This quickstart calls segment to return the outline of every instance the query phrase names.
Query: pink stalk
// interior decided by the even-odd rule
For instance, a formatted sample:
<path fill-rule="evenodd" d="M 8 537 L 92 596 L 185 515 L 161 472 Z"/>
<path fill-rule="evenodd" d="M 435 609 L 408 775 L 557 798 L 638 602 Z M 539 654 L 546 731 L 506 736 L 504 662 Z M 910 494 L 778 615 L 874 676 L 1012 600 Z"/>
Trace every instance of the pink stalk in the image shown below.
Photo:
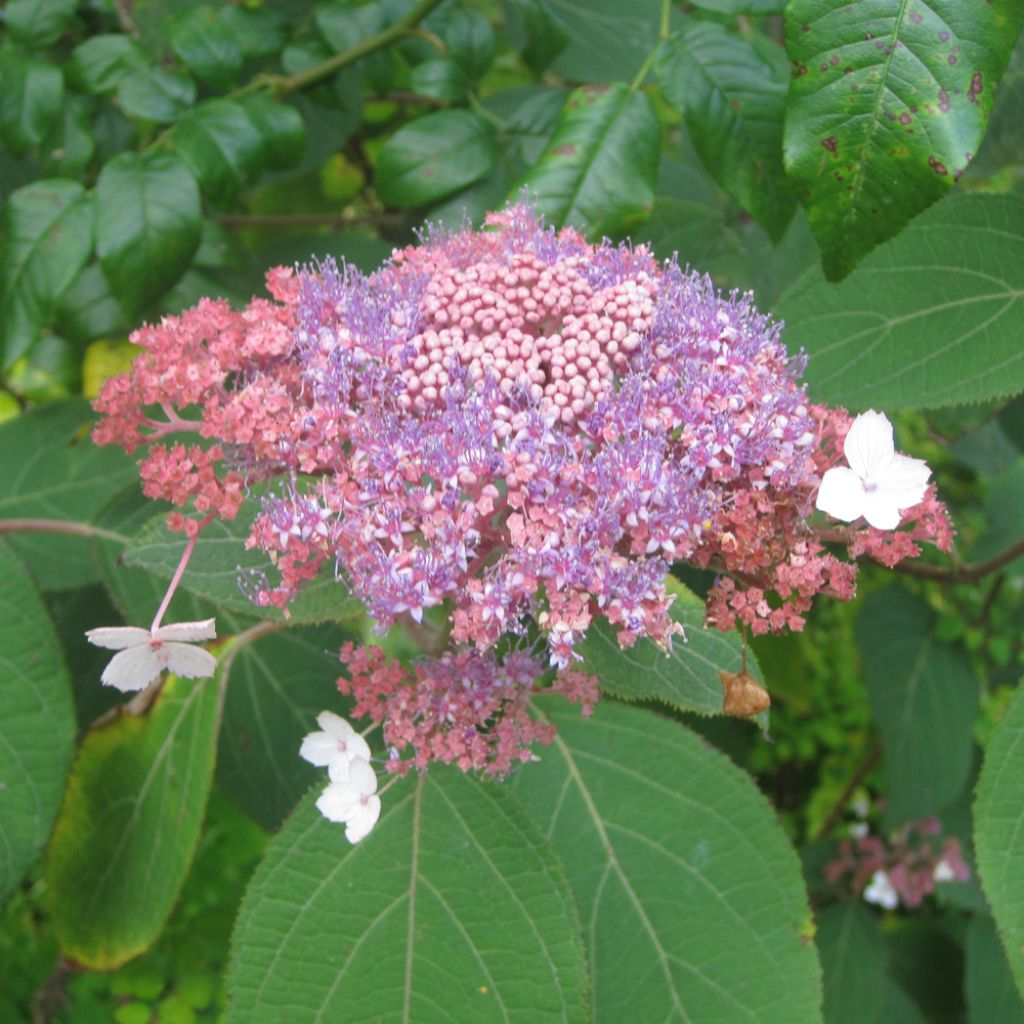
<path fill-rule="evenodd" d="M 181 558 L 151 625 L 149 632 L 153 633 L 157 630 L 178 586 L 193 553 L 200 533 L 214 518 L 215 513 L 211 513 L 199 522 L 196 530 L 189 539 L 183 552 Z"/>

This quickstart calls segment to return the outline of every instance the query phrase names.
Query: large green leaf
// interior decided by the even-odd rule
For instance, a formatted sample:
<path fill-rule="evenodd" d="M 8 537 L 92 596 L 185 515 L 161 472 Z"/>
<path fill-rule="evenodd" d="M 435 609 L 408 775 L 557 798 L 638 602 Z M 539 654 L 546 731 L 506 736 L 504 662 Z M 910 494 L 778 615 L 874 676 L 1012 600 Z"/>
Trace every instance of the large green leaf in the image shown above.
<path fill-rule="evenodd" d="M 738 673 L 742 667 L 743 649 L 740 637 L 735 632 L 726 634 L 704 626 L 704 602 L 673 579 L 668 581 L 669 588 L 676 596 L 670 608 L 671 617 L 686 629 L 685 641 L 677 636 L 669 655 L 648 638 L 640 639 L 631 648 L 620 648 L 613 628 L 603 619 L 595 622 L 587 632 L 581 649 L 585 666 L 599 678 L 603 690 L 631 701 L 657 699 L 683 711 L 691 711 L 701 715 L 716 715 L 722 713 L 723 687 L 719 672 Z M 759 681 L 764 681 L 753 653 L 747 652 L 747 665 L 749 673 Z"/>
<path fill-rule="evenodd" d="M 185 680 L 168 678 L 153 706 L 144 715 L 125 714 L 87 735 L 76 759 L 48 853 L 46 877 L 58 941 L 64 954 L 93 969 L 112 969 L 148 948 L 160 933 L 187 874 L 198 838 L 212 780 L 222 684 L 217 679 Z M 231 658 L 225 654 L 221 674 Z"/>
<path fill-rule="evenodd" d="M 993 912 L 1019 992 L 1024 995 L 1024 832 L 1021 828 L 1021 808 L 1024 803 L 1024 687 L 1020 687 L 989 741 L 978 785 L 974 811 L 975 825 L 975 846 L 980 879 Z"/>
<path fill-rule="evenodd" d="M 959 649 L 938 645 L 933 638 L 933 616 L 923 600 L 903 588 L 892 586 L 871 593 L 861 608 L 855 629 L 874 717 L 882 739 L 885 755 L 887 815 L 893 825 L 941 812 L 962 790 L 970 773 L 974 719 L 978 702 L 978 686 L 965 655 Z"/>
<path fill-rule="evenodd" d="M 94 419 L 85 401 L 77 399 L 38 408 L 0 425 L 0 465 L 0 519 L 41 518 L 88 523 L 109 500 L 111 495 L 136 476 L 135 465 L 119 449 L 95 447 L 87 436 Z M 85 538 L 39 533 L 12 534 L 9 541 L 27 563 L 43 589 L 71 589 L 97 580 Z"/>
<path fill-rule="evenodd" d="M 983 914 L 975 914 L 968 927 L 966 946 L 966 966 L 964 985 L 969 1024 L 1020 1024 L 1024 1019 L 1024 1002 L 1016 988 L 992 919 Z"/>
<path fill-rule="evenodd" d="M 750 777 L 685 727 L 653 713 L 604 701 L 588 721 L 575 710 L 544 702 L 543 715 L 559 728 L 555 743 L 516 775 L 513 788 L 562 857 L 580 908 L 589 953 L 595 1022 L 651 1021 L 668 1022 L 756 1021 L 760 1024 L 817 1024 L 820 1020 L 820 971 L 811 937 L 813 929 L 797 856 Z"/>
<path fill-rule="evenodd" d="M 263 162 L 263 139 L 243 105 L 235 100 L 218 98 L 204 101 L 197 106 L 174 127 L 174 148 L 192 168 L 204 191 L 214 202 L 225 204 L 231 201 L 239 189 L 248 184 L 258 174 Z"/>
<path fill-rule="evenodd" d="M 0 271 L 2 275 L 4 346 L 0 367 L 8 368 L 29 349 L 36 339 L 39 331 L 54 315 L 56 303 L 86 262 L 92 249 L 94 214 L 92 201 L 81 185 L 69 180 L 52 179 L 34 182 L 19 189 L 7 198 L 4 208 L 4 250 Z"/>
<path fill-rule="evenodd" d="M 64 92 L 64 83 L 60 69 L 51 63 L 9 50 L 0 55 L 0 136 L 13 155 L 22 155 L 42 141 L 60 109 Z"/>
<path fill-rule="evenodd" d="M 586 4 L 575 0 L 545 0 L 544 6 L 555 24 L 557 36 L 566 38 L 567 43 L 554 61 L 553 69 L 566 79 L 576 82 L 621 82 L 630 80 L 657 45 L 662 5 L 661 0 L 637 0 L 625 6 L 620 0 L 587 0 Z"/>
<path fill-rule="evenodd" d="M 268 167 L 275 169 L 293 167 L 302 161 L 306 147 L 306 131 L 305 124 L 299 111 L 294 107 L 274 99 L 264 93 L 252 93 L 242 98 L 241 102 L 252 123 L 256 126 L 262 138 L 264 156 Z"/>
<path fill-rule="evenodd" d="M 566 102 L 552 138 L 537 163 L 529 170 L 514 191 L 526 187 L 536 198 L 536 206 L 554 226 L 572 225 L 591 237 L 625 232 L 647 218 L 653 206 L 654 188 L 661 148 L 661 129 L 649 97 L 619 84 L 606 87 L 585 87 L 574 91 Z"/>
<path fill-rule="evenodd" d="M 67 63 L 67 71 L 70 82 L 83 91 L 92 94 L 101 94 L 112 91 L 131 68 L 143 60 L 138 44 L 127 35 L 110 33 L 92 36 L 76 47 Z"/>
<path fill-rule="evenodd" d="M 269 557 L 264 551 L 244 548 L 253 520 L 259 512 L 258 501 L 252 500 L 244 506 L 238 518 L 230 522 L 215 519 L 202 532 L 181 583 L 183 588 L 224 608 L 275 621 L 284 618 L 279 608 L 255 606 L 242 591 L 240 584 L 248 575 L 262 573 L 269 568 Z M 297 623 L 311 623 L 350 618 L 361 614 L 362 606 L 335 577 L 332 569 L 325 569 L 317 579 L 303 587 L 298 596 L 289 606 L 290 620 Z M 158 515 L 133 538 L 123 554 L 125 564 L 146 570 L 169 580 L 176 570 L 184 544 L 182 535 L 167 530 L 164 515 Z"/>
<path fill-rule="evenodd" d="M 336 709 L 339 701 L 336 683 L 339 672 L 337 653 L 345 637 L 337 627 L 302 627 L 272 633 L 243 648 L 231 664 L 218 757 L 218 779 L 225 792 L 267 829 L 276 829 L 311 785 L 324 775 L 297 756 L 303 736 L 317 729 L 316 716 L 325 709 Z"/>
<path fill-rule="evenodd" d="M 73 17 L 78 0 L 9 0 L 4 13 L 4 21 L 7 32 L 13 41 L 30 49 L 44 49 L 56 43 Z"/>
<path fill-rule="evenodd" d="M 187 112 L 195 101 L 196 91 L 194 83 L 188 76 L 171 72 L 142 58 L 125 63 L 124 73 L 117 82 L 117 102 L 121 110 L 129 116 L 143 121 L 163 124 L 175 121 Z"/>
<path fill-rule="evenodd" d="M 920 217 L 898 237 L 872 254 L 848 279 L 837 286 L 826 284 L 817 268 L 808 272 L 781 300 L 779 313 L 787 320 L 786 341 L 791 350 L 805 349 L 810 357 L 807 374 L 813 399 L 857 408 L 925 408 L 1009 396 L 1024 389 L 1024 353 L 1019 328 L 1024 302 L 1024 201 L 982 194 L 947 200 Z"/>
<path fill-rule="evenodd" d="M 96 249 L 105 277 L 129 318 L 134 318 L 175 283 L 189 266 L 199 244 L 201 231 L 201 207 L 198 185 L 189 168 L 172 152 L 151 151 L 146 153 L 122 153 L 104 165 L 96 186 L 97 221 L 96 226 Z"/>
<path fill-rule="evenodd" d="M 896 235 L 907 221 L 948 191 L 978 150 L 1001 76 L 1024 19 L 1024 7 L 1016 0 L 993 0 L 977 7 L 958 0 L 927 0 L 913 5 L 905 0 L 863 0 L 855 4 L 838 4 L 830 0 L 790 0 L 786 10 L 787 51 L 795 68 L 788 104 L 785 136 L 786 166 L 807 210 L 810 224 L 822 248 L 825 272 L 832 281 L 842 278 L 878 243 Z"/>
<path fill-rule="evenodd" d="M 825 908 L 818 916 L 816 942 L 820 952 L 824 977 L 824 1019 L 827 1024 L 889 1024 L 881 1015 L 885 997 L 884 982 L 887 970 L 886 954 L 881 931 L 873 914 L 859 901 L 855 900 Z"/>
<path fill-rule="evenodd" d="M 429 773 L 400 782 L 383 795 L 383 814 L 374 832 L 358 846 L 348 847 L 341 827 L 318 816 L 312 792 L 273 841 L 246 894 L 233 938 L 232 961 L 227 975 L 229 1023 L 289 1024 L 333 1020 L 369 1021 L 572 1022 L 585 1021 L 586 972 L 576 909 L 558 861 L 534 825 L 500 787 L 462 776 L 456 769 L 433 767 Z"/>
<path fill-rule="evenodd" d="M 782 237 L 795 207 L 795 197 L 785 177 L 782 160 L 782 122 L 788 83 L 787 66 L 780 50 L 781 61 L 769 58 L 770 52 L 714 23 L 692 21 L 660 48 L 654 70 L 669 101 L 682 112 L 693 143 L 710 175 L 746 210 L 758 220 L 776 242 Z"/>
<path fill-rule="evenodd" d="M 46 843 L 59 803 L 74 750 L 75 718 L 67 669 L 49 615 L 24 567 L 7 544 L 0 541 L 0 690 L 0 809 L 0 906 Z"/>
<path fill-rule="evenodd" d="M 215 89 L 223 89 L 230 85 L 242 67 L 243 57 L 242 47 L 232 28 L 221 19 L 220 12 L 205 6 L 189 8 L 172 21 L 168 34 L 168 40 L 173 51 L 192 73 L 203 82 Z"/>
<path fill-rule="evenodd" d="M 428 114 L 406 124 L 391 137 L 380 152 L 374 182 L 381 199 L 388 205 L 403 207 L 421 206 L 441 199 L 483 177 L 495 166 L 497 150 L 493 129 L 483 118 L 468 110 L 445 110 Z"/>

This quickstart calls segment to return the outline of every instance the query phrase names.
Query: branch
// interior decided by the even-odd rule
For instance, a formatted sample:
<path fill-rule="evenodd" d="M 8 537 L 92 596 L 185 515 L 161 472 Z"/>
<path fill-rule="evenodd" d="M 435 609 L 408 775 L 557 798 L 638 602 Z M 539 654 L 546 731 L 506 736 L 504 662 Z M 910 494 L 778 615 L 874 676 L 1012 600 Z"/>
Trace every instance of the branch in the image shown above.
<path fill-rule="evenodd" d="M 894 567 L 895 571 L 925 579 L 948 583 L 976 583 L 985 577 L 1000 570 L 1024 554 L 1024 537 L 1002 552 L 980 563 L 947 569 L 941 567 L 911 562 L 899 563 Z"/>
<path fill-rule="evenodd" d="M 272 86 L 278 95 L 286 95 L 321 81 L 399 38 L 414 28 L 435 8 L 439 6 L 442 0 L 421 0 L 407 15 L 377 34 L 361 41 L 354 46 L 319 64 L 289 76 L 277 76 L 263 83 Z"/>
<path fill-rule="evenodd" d="M 89 538 L 100 538 L 124 544 L 128 542 L 129 538 L 117 533 L 88 523 L 50 519 L 26 518 L 22 519 L 0 519 L 0 535 L 18 533 L 40 533 L 59 534 Z"/>
<path fill-rule="evenodd" d="M 840 818 L 848 802 L 857 788 L 872 769 L 880 758 L 882 753 L 882 746 L 877 741 L 868 751 L 864 758 L 849 780 L 816 834 L 814 839 L 821 840 L 827 836 Z"/>

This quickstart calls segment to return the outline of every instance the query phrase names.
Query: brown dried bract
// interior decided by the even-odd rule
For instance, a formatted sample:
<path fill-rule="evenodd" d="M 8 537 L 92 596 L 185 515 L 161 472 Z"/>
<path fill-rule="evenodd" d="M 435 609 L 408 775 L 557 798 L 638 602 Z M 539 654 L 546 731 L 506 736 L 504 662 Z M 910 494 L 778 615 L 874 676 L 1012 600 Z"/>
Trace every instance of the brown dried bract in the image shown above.
<path fill-rule="evenodd" d="M 723 714 L 744 718 L 752 717 L 767 709 L 771 703 L 769 693 L 746 670 L 735 673 L 718 671 L 724 689 Z"/>

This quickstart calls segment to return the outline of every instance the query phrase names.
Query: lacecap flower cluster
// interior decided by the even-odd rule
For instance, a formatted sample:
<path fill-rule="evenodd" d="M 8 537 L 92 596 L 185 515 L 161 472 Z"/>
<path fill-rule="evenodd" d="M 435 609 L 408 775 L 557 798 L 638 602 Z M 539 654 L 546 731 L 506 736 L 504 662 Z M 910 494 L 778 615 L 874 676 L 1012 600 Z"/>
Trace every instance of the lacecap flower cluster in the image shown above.
<path fill-rule="evenodd" d="M 285 607 L 305 583 L 327 571 L 362 601 L 382 631 L 401 621 L 423 640 L 424 657 L 410 668 L 390 660 L 377 648 L 346 649 L 342 689 L 354 697 L 356 713 L 382 725 L 392 771 L 439 760 L 500 775 L 530 757 L 530 745 L 552 737 L 528 715 L 527 701 L 539 688 L 554 688 L 589 709 L 597 697 L 597 681 L 579 666 L 581 640 L 596 619 L 606 619 L 624 648 L 645 637 L 666 648 L 682 640 L 664 581 L 674 561 L 718 572 L 706 609 L 709 625 L 761 632 L 800 628 L 814 595 L 852 596 L 857 565 L 839 556 L 869 554 L 890 565 L 918 552 L 921 539 L 948 546 L 951 529 L 920 464 L 894 453 L 891 428 L 881 415 L 854 432 L 876 452 L 841 466 L 851 417 L 810 403 L 799 380 L 804 360 L 786 353 L 778 324 L 756 310 L 749 294 L 720 294 L 709 280 L 639 246 L 588 243 L 576 230 L 546 228 L 527 203 L 490 215 L 483 231 L 430 232 L 369 276 L 330 260 L 301 272 L 278 268 L 267 274 L 271 299 L 255 299 L 241 312 L 212 300 L 132 335 L 142 351 L 129 373 L 107 382 L 98 400 L 97 442 L 145 449 L 141 472 L 146 494 L 178 505 L 169 525 L 192 535 L 212 516 L 234 518 L 245 500 L 262 502 L 248 544 L 268 553 L 268 575 L 243 581 L 254 602 Z M 827 489 L 829 520 L 814 509 L 824 474 L 842 467 Z"/>

